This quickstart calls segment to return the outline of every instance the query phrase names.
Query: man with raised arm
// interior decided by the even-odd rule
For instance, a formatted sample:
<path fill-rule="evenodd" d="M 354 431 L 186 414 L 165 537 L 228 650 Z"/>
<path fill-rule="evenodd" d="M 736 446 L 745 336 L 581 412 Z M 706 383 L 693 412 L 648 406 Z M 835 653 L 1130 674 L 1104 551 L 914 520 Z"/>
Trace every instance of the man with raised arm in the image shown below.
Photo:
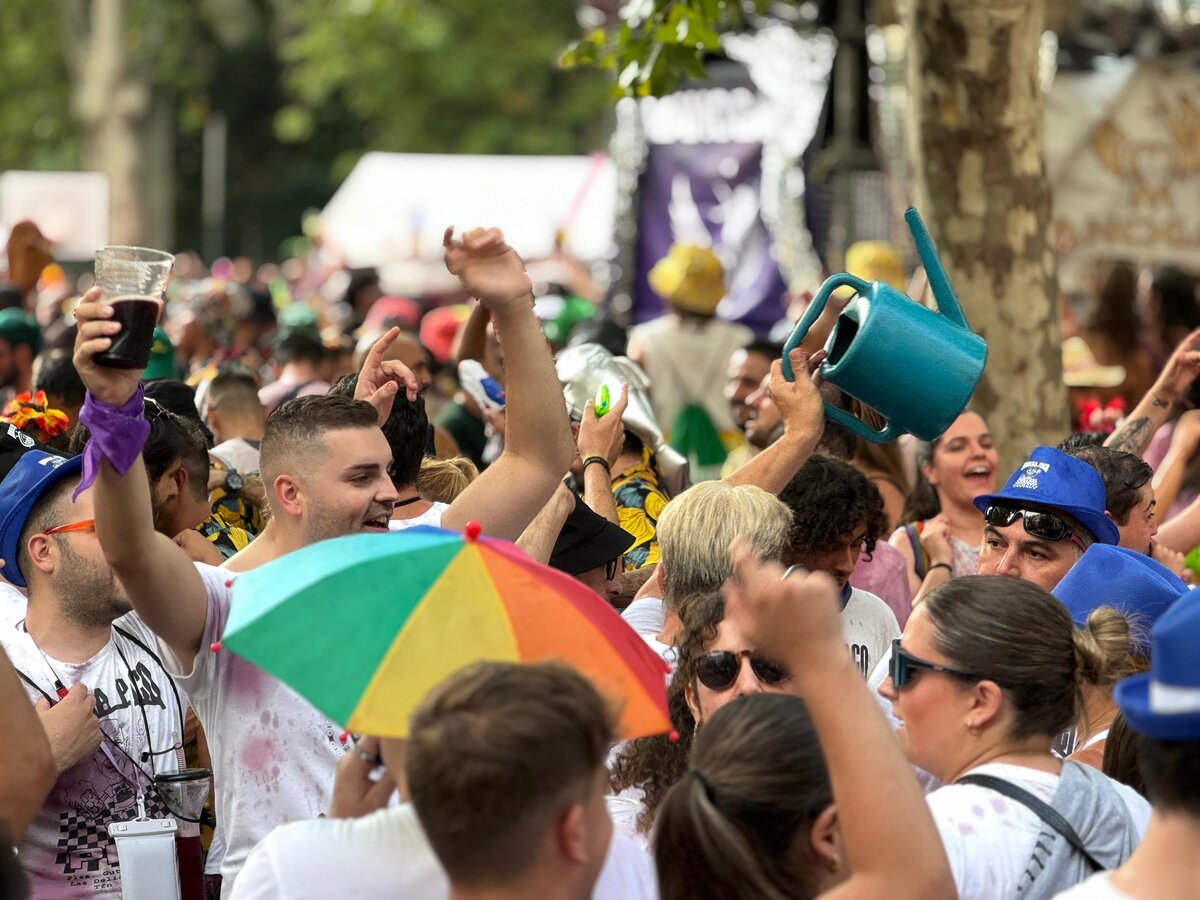
<path fill-rule="evenodd" d="M 147 482 L 139 453 L 146 434 L 138 372 L 98 367 L 92 357 L 107 348 L 115 331 L 111 307 L 91 291 L 75 312 L 80 325 L 74 359 L 89 392 L 82 418 L 93 434 L 84 463 L 84 483 L 94 480 L 97 532 L 103 552 L 164 651 L 164 661 L 187 691 L 210 739 L 226 853 L 222 870 L 225 896 L 251 847 L 277 824 L 327 813 L 335 763 L 340 755 L 339 728 L 282 683 L 243 660 L 210 648 L 221 636 L 230 611 L 229 572 L 191 563 L 176 545 L 154 531 Z M 252 568 L 319 540 L 351 533 L 385 531 L 397 496 L 387 472 L 393 456 L 380 428 L 401 385 L 413 401 L 419 385 L 402 364 L 382 361 L 390 337 L 384 336 L 360 373 L 357 397 L 304 397 L 285 403 L 267 420 L 261 445 L 261 470 L 272 513 L 271 523 L 254 543 L 227 563 L 235 572 Z M 521 261 L 496 229 L 470 231 L 459 241 L 446 234 L 446 263 L 467 290 L 491 309 L 508 356 L 508 440 L 505 454 L 443 513 L 443 525 L 454 528 L 478 518 L 487 532 L 515 539 L 552 495 L 574 451 L 550 356 L 533 313 L 530 284 Z"/>

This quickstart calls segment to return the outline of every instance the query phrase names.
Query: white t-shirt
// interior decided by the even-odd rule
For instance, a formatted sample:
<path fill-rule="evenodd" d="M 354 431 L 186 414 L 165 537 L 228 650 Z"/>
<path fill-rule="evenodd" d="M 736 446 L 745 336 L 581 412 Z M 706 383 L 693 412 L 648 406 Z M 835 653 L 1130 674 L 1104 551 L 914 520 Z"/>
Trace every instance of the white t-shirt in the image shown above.
<path fill-rule="evenodd" d="M 319 819 L 283 825 L 272 832 L 252 851 L 230 900 L 323 900 L 334 897 L 440 900 L 449 897 L 449 882 L 424 835 L 412 804 L 404 804 L 356 819 Z M 657 884 L 651 860 L 645 851 L 619 834 L 614 835 L 593 895 L 596 900 L 650 900 L 657 897 Z"/>
<path fill-rule="evenodd" d="M 21 591 L 6 581 L 0 578 L 0 626 L 5 626 L 16 623 L 25 617 L 27 606 L 27 598 Z"/>
<path fill-rule="evenodd" d="M 665 610 L 662 598 L 646 597 L 633 602 L 621 612 L 621 617 L 638 633 L 642 635 L 656 635 L 662 632 L 665 622 Z"/>
<path fill-rule="evenodd" d="M 406 519 L 390 519 L 388 526 L 390 531 L 401 531 L 414 526 L 423 525 L 441 527 L 442 514 L 450 505 L 442 502 L 433 502 L 428 510 L 418 516 Z"/>
<path fill-rule="evenodd" d="M 644 369 L 653 387 L 650 400 L 658 424 L 668 439 L 678 413 L 689 403 L 698 403 L 704 407 L 719 433 L 736 433 L 728 400 L 724 395 L 725 377 L 732 352 L 751 343 L 753 333 L 744 326 L 716 319 L 701 323 L 679 320 L 673 316 L 667 315 L 632 328 L 629 334 L 628 349 L 630 355 L 641 355 Z"/>
<path fill-rule="evenodd" d="M 276 826 L 327 813 L 336 763 L 346 750 L 339 739 L 342 730 L 280 680 L 228 651 L 211 652 L 210 645 L 220 639 L 229 617 L 232 591 L 226 585 L 231 572 L 197 563 L 208 597 L 208 610 L 201 647 L 189 674 L 160 640 L 164 661 L 188 694 L 204 728 L 213 761 L 217 813 L 226 850 L 221 869 L 223 898 L 228 896 L 249 851 Z"/>
<path fill-rule="evenodd" d="M 212 448 L 210 455 L 215 456 L 225 464 L 227 468 L 242 474 L 259 471 L 260 450 L 258 446 L 240 438 L 232 438 Z"/>
<path fill-rule="evenodd" d="M 871 675 L 874 668 L 890 649 L 892 640 L 902 636 L 895 614 L 877 595 L 852 587 L 850 597 L 840 615 L 843 635 L 856 665 L 865 677 Z"/>
<path fill-rule="evenodd" d="M 940 833 L 961 900 L 992 900 L 1003 897 L 1012 897 L 1030 861 L 1036 839 L 1043 826 L 1041 819 L 1029 808 L 988 788 L 969 784 L 950 784 L 930 793 L 926 798 Z M 1061 780 L 1059 774 L 1003 763 L 991 763 L 973 769 L 969 774 L 989 774 L 1015 784 L 1049 804 Z M 1139 836 L 1144 834 L 1151 812 L 1149 804 L 1131 788 L 1110 779 L 1128 808 Z"/>
<path fill-rule="evenodd" d="M 1132 896 L 1118 889 L 1112 884 L 1110 872 L 1100 872 L 1086 880 L 1056 895 L 1054 900 L 1131 900 Z"/>
<path fill-rule="evenodd" d="M 120 870 L 115 844 L 107 833 L 107 823 L 136 818 L 138 792 L 146 792 L 147 814 L 154 819 L 171 816 L 150 785 L 151 774 L 177 772 L 183 765 L 181 710 L 187 709 L 188 699 L 181 689 L 177 694 L 163 665 L 137 642 L 153 649 L 155 638 L 136 615 L 130 612 L 113 623 L 136 640 L 114 631 L 114 637 L 92 658 L 78 665 L 44 656 L 25 629 L 23 621 L 0 625 L 0 640 L 32 702 L 44 697 L 57 705 L 56 678 L 68 689 L 81 682 L 92 692 L 105 737 L 96 751 L 60 776 L 25 834 L 19 851 L 35 898 L 120 898 L 121 892 Z M 142 752 L 152 753 L 149 761 L 141 761 Z M 21 739 L 16 735 L 6 735 L 6 740 Z"/>

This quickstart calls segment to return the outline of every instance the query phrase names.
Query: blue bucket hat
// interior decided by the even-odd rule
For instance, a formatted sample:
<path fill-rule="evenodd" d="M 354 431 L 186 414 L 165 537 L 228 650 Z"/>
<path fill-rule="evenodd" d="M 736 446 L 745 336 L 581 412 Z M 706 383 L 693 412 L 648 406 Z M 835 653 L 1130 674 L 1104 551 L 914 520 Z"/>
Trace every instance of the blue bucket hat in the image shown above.
<path fill-rule="evenodd" d="M 1102 606 L 1114 607 L 1127 617 L 1137 617 L 1147 631 L 1171 605 L 1188 591 L 1187 585 L 1167 568 L 1144 554 L 1124 548 L 1102 544 L 1092 544 L 1052 591 L 1053 595 L 1065 605 L 1076 625 L 1082 627 L 1093 610 Z"/>
<path fill-rule="evenodd" d="M 27 583 L 17 565 L 19 537 L 32 508 L 40 497 L 53 485 L 64 478 L 80 472 L 82 468 L 82 457 L 65 457 L 39 450 L 30 450 L 24 453 L 0 483 L 0 556 L 5 562 L 0 572 L 6 580 L 19 587 L 26 587 Z"/>
<path fill-rule="evenodd" d="M 1181 742 L 1200 741 L 1200 655 L 1195 651 L 1200 639 L 1200 589 L 1193 589 L 1164 612 L 1151 631 L 1151 666 L 1149 671 L 1122 679 L 1115 685 L 1114 698 L 1133 731 L 1157 740 Z"/>
<path fill-rule="evenodd" d="M 1090 530 L 1100 544 L 1119 544 L 1119 530 L 1106 513 L 1106 490 L 1100 474 L 1089 464 L 1050 447 L 1041 446 L 1034 449 L 1026 461 L 1010 477 L 1001 492 L 974 498 L 974 504 L 982 513 L 995 502 L 1028 503 L 1069 514 Z"/>

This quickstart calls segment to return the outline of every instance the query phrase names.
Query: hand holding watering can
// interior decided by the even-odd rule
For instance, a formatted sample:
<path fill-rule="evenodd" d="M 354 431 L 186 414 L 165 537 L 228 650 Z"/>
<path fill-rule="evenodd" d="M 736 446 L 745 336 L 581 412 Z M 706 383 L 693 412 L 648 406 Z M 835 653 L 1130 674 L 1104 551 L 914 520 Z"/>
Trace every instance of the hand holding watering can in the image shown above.
<path fill-rule="evenodd" d="M 882 444 L 907 432 L 928 441 L 943 433 L 966 406 L 981 377 L 987 356 L 987 342 L 970 330 L 926 228 L 915 208 L 908 208 L 905 217 L 938 304 L 938 312 L 931 311 L 883 282 L 867 282 L 848 273 L 835 274 L 825 281 L 785 344 L 783 355 L 784 377 L 795 380 L 787 352 L 799 346 L 837 288 L 850 285 L 857 294 L 839 315 L 825 347 L 827 357 L 818 370 L 823 378 L 881 414 L 888 424 L 878 432 L 848 412 L 826 404 L 827 416 L 867 440 Z"/>

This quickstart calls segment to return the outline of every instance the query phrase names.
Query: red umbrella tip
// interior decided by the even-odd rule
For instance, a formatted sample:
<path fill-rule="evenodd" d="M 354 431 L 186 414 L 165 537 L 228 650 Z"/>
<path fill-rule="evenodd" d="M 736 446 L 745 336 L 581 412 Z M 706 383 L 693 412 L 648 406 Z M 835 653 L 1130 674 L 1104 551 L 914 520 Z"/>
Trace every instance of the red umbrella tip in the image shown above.
<path fill-rule="evenodd" d="M 222 650 L 222 644 L 219 640 L 210 644 L 210 649 L 214 654 Z"/>
<path fill-rule="evenodd" d="M 680 733 L 675 729 L 671 729 L 668 733 L 668 738 L 670 742 L 674 743 L 678 743 L 681 738 Z"/>
<path fill-rule="evenodd" d="M 477 521 L 469 521 L 466 526 L 464 532 L 466 539 L 470 542 L 475 542 L 478 538 L 482 531 L 482 525 Z"/>
<path fill-rule="evenodd" d="M 349 740 L 350 734 L 348 731 L 343 731 L 339 736 L 339 742 L 344 744 Z"/>

